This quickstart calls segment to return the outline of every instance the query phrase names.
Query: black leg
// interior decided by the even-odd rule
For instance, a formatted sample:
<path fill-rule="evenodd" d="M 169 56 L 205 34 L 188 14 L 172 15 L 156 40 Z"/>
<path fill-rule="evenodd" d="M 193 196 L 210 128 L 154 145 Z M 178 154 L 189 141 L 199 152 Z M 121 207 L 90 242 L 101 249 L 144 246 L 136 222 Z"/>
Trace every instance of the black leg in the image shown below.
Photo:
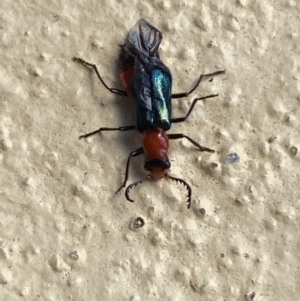
<path fill-rule="evenodd" d="M 96 65 L 94 64 L 89 63 L 80 58 L 75 58 L 74 56 L 73 61 L 74 61 L 79 63 L 85 66 L 92 67 L 95 72 L 98 78 L 104 87 L 111 92 L 115 94 L 117 94 L 121 96 L 128 96 L 127 92 L 123 90 L 114 88 L 110 88 L 104 81 L 100 75 L 99 71 L 98 70 Z"/>
<path fill-rule="evenodd" d="M 97 130 L 94 131 L 87 134 L 86 134 L 79 136 L 79 139 L 86 138 L 93 135 L 103 131 L 127 131 L 132 130 L 137 128 L 134 126 L 122 126 L 124 127 L 111 128 L 105 127 L 101 127 Z"/>
<path fill-rule="evenodd" d="M 222 71 L 217 71 L 212 73 L 206 74 L 201 74 L 198 79 L 197 83 L 195 85 L 191 90 L 187 92 L 179 93 L 172 94 L 172 98 L 183 98 L 189 96 L 199 85 L 202 80 L 207 77 L 210 77 L 222 74 L 226 73 L 225 72 L 225 70 L 220 70 Z"/>
<path fill-rule="evenodd" d="M 200 100 L 204 100 L 208 98 L 218 97 L 217 96 L 219 95 L 217 94 L 212 94 L 210 95 L 194 99 L 192 103 L 188 112 L 185 117 L 173 118 L 171 120 L 172 123 L 177 123 L 185 121 L 188 117 L 192 111 L 196 103 Z"/>
<path fill-rule="evenodd" d="M 144 153 L 144 151 L 142 147 L 130 153 L 129 157 L 128 158 L 126 166 L 125 177 L 123 183 L 120 187 L 115 193 L 117 194 L 121 189 L 126 187 L 126 184 L 128 179 L 129 169 L 130 160 L 133 156 L 134 157 L 138 156 Z"/>
<path fill-rule="evenodd" d="M 202 146 L 198 143 L 189 137 L 183 134 L 168 134 L 169 139 L 178 139 L 185 138 L 198 148 L 202 151 L 211 152 L 209 153 L 214 153 L 215 151 L 206 147 Z"/>

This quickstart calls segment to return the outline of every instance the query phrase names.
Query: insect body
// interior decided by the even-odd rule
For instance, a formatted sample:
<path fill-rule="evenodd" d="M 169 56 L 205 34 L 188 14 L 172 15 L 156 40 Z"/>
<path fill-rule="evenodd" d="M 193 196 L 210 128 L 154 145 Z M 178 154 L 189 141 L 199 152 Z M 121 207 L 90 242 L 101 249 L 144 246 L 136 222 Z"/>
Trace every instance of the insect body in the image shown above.
<path fill-rule="evenodd" d="M 124 126 L 115 128 L 102 127 L 95 131 L 81 136 L 79 138 L 86 138 L 97 133 L 104 131 L 126 131 L 136 129 L 142 134 L 142 147 L 130 153 L 127 161 L 124 182 L 116 193 L 126 187 L 129 171 L 129 166 L 131 158 L 144 154 L 145 158 L 144 168 L 151 173 L 146 178 L 133 183 L 126 188 L 125 193 L 127 200 L 134 202 L 129 196 L 129 192 L 131 188 L 141 183 L 146 179 L 153 179 L 168 178 L 183 184 L 187 188 L 188 194 L 187 207 L 190 208 L 191 204 L 191 189 L 188 183 L 182 179 L 177 178 L 170 175 L 166 172 L 171 166 L 168 156 L 169 139 L 178 139 L 185 138 L 198 148 L 200 151 L 215 152 L 211 149 L 203 146 L 184 134 L 167 134 L 166 132 L 171 128 L 171 124 L 185 121 L 188 117 L 198 101 L 218 96 L 218 94 L 212 94 L 207 96 L 194 99 L 190 108 L 186 116 L 177 118 L 172 118 L 171 108 L 171 99 L 186 97 L 194 91 L 205 77 L 210 77 L 224 73 L 226 71 L 217 71 L 213 73 L 201 75 L 195 85 L 190 91 L 182 93 L 172 94 L 171 90 L 172 84 L 172 77 L 170 71 L 166 65 L 160 60 L 158 50 L 162 37 L 161 32 L 151 25 L 144 19 L 140 19 L 130 31 L 125 43 L 121 48 L 120 60 L 121 64 L 121 71 L 120 76 L 125 90 L 110 88 L 103 80 L 96 66 L 79 58 L 74 58 L 74 61 L 93 68 L 104 87 L 113 93 L 123 96 L 128 96 L 133 99 L 135 111 L 135 125 Z"/>

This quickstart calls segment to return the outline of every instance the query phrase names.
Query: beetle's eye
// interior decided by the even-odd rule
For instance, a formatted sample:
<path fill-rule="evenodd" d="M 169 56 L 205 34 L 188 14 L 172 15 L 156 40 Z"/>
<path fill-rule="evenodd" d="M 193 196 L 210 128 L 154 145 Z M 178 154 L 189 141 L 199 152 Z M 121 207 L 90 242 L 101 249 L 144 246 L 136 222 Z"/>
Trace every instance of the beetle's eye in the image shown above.
<path fill-rule="evenodd" d="M 152 171 L 155 168 L 161 168 L 165 170 L 170 168 L 171 165 L 169 160 L 167 159 L 165 160 L 155 159 L 144 163 L 144 169 L 148 171 Z"/>

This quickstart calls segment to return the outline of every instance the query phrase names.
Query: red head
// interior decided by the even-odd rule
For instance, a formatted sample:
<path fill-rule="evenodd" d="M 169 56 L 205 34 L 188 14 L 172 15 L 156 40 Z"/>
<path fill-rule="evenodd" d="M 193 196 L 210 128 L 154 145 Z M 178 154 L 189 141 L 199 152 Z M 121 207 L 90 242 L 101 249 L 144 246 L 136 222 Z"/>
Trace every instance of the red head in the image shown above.
<path fill-rule="evenodd" d="M 145 164 L 144 166 L 145 170 L 150 171 L 150 176 L 154 179 L 158 179 L 162 178 L 166 176 L 165 170 L 170 168 L 171 165 L 167 155 L 168 150 L 169 146 L 169 139 L 165 131 L 159 128 L 149 129 L 144 131 L 143 134 L 142 143 L 145 156 Z"/>
<path fill-rule="evenodd" d="M 142 142 L 145 158 L 145 162 L 144 169 L 150 171 L 150 173 L 147 178 L 157 179 L 166 178 L 173 180 L 182 184 L 187 188 L 188 194 L 187 207 L 190 208 L 191 204 L 191 188 L 184 180 L 170 176 L 165 171 L 170 168 L 171 165 L 167 155 L 168 150 L 169 146 L 169 139 L 165 131 L 159 128 L 154 128 L 152 129 L 148 129 L 143 132 Z M 133 183 L 126 188 L 125 195 L 128 201 L 134 202 L 129 196 L 130 189 L 139 184 L 145 180 L 140 180 Z"/>

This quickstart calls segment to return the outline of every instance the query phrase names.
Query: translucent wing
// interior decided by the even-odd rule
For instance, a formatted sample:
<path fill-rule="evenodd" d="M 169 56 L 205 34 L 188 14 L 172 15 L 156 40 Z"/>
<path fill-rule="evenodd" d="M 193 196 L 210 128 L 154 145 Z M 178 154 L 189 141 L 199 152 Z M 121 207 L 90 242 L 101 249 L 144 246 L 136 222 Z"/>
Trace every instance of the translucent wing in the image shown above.
<path fill-rule="evenodd" d="M 126 42 L 126 46 L 131 53 L 142 57 L 144 55 L 150 57 L 157 56 L 158 49 L 162 39 L 162 33 L 157 29 L 150 24 L 144 19 L 140 19 L 135 25 L 129 32 L 128 37 Z"/>
<path fill-rule="evenodd" d="M 159 58 L 158 49 L 162 39 L 162 33 L 150 24 L 145 19 L 140 19 L 130 31 L 127 38 L 124 48 L 128 56 L 134 57 L 134 75 L 130 80 L 130 89 L 135 102 L 136 120 L 138 130 L 142 132 L 145 129 L 153 127 L 159 127 L 166 130 L 170 129 L 171 107 L 171 92 L 172 80 L 170 71 Z"/>

